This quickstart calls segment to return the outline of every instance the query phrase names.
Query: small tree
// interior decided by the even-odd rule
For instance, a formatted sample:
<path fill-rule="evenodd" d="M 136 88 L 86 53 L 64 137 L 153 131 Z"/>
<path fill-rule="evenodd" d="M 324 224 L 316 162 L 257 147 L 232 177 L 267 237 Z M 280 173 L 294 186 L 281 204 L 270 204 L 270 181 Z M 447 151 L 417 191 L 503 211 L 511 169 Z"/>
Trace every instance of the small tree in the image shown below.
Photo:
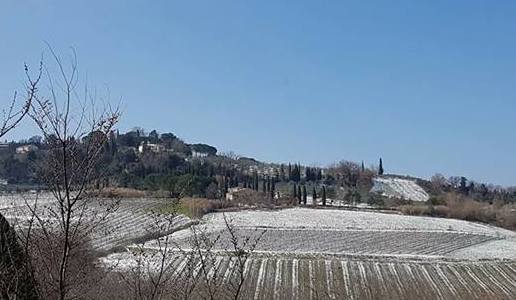
<path fill-rule="evenodd" d="M 307 203 L 307 194 L 306 187 L 307 186 L 303 185 L 302 196 L 303 200 L 303 204 L 306 205 Z"/>
<path fill-rule="evenodd" d="M 315 186 L 313 187 L 312 196 L 313 201 L 312 203 L 313 205 L 317 205 L 317 195 L 316 191 Z"/>
<path fill-rule="evenodd" d="M 379 166 L 378 173 L 379 175 L 383 175 L 384 173 L 383 162 L 381 157 L 379 161 Z"/>
<path fill-rule="evenodd" d="M 298 203 L 301 204 L 302 197 L 301 192 L 301 187 L 302 186 L 298 185 L 297 195 L 298 199 Z"/>
<path fill-rule="evenodd" d="M 103 171 L 99 163 L 110 133 L 121 116 L 117 108 L 106 107 L 99 110 L 95 105 L 95 96 L 89 94 L 86 87 L 80 98 L 78 74 L 75 53 L 73 55 L 71 64 L 68 68 L 61 63 L 60 59 L 49 46 L 58 76 L 54 76 L 46 65 L 46 79 L 48 86 L 48 96 L 35 97 L 29 114 L 41 131 L 49 147 L 45 161 L 37 168 L 41 178 L 55 199 L 55 203 L 45 209 L 44 214 L 34 208 L 31 212 L 36 220 L 34 225 L 42 235 L 30 244 L 35 252 L 50 251 L 47 257 L 41 259 L 47 259 L 35 273 L 40 275 L 39 279 L 45 282 L 47 297 L 61 300 L 71 297 L 78 292 L 77 287 L 82 285 L 84 280 L 80 277 L 84 262 L 72 262 L 72 258 L 77 258 L 84 250 L 86 240 L 93 231 L 115 207 L 108 204 L 105 211 L 92 212 L 91 204 L 98 204 L 100 200 L 91 192 Z"/>

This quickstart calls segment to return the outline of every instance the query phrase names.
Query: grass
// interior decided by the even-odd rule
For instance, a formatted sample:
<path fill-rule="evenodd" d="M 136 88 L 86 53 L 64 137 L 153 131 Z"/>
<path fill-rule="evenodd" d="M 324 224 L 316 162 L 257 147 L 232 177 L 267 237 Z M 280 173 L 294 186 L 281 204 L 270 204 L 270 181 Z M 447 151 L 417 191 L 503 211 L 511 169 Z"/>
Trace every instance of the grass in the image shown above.
<path fill-rule="evenodd" d="M 152 209 L 153 212 L 161 214 L 182 214 L 190 218 L 194 219 L 198 219 L 202 218 L 205 214 L 216 211 L 216 210 L 231 207 L 231 204 L 225 201 L 221 200 L 217 200 L 202 198 L 185 198 L 178 200 L 172 200 L 159 206 Z"/>
<path fill-rule="evenodd" d="M 442 217 L 487 223 L 512 230 L 516 230 L 516 204 L 506 204 L 499 202 L 492 204 L 476 201 L 465 196 L 454 193 L 447 193 L 440 198 L 440 205 L 422 204 L 415 204 L 398 206 L 398 210 L 407 215 L 427 216 Z"/>

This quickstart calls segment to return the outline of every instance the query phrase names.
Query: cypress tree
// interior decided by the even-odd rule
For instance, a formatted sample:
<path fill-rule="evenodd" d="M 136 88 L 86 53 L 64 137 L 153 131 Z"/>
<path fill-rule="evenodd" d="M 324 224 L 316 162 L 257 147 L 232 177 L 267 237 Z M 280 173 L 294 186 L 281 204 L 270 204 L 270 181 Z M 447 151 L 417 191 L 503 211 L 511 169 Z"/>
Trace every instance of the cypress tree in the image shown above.
<path fill-rule="evenodd" d="M 383 175 L 384 173 L 383 163 L 382 158 L 380 158 L 379 163 L 379 168 L 378 173 L 379 175 Z"/>
<path fill-rule="evenodd" d="M 301 192 L 301 187 L 302 186 L 298 185 L 298 193 L 297 191 L 298 199 L 298 203 L 301 204 L 302 197 Z"/>
<path fill-rule="evenodd" d="M 271 190 L 271 180 L 269 176 L 267 176 L 267 192 L 270 192 Z"/>
<path fill-rule="evenodd" d="M 266 181 L 264 177 L 262 180 L 262 192 L 265 193 L 266 193 Z"/>
<path fill-rule="evenodd" d="M 317 205 L 317 195 L 315 187 L 313 187 L 312 195 L 313 203 L 311 204 L 316 205 Z"/>
<path fill-rule="evenodd" d="M 364 162 L 362 159 L 361 165 L 361 169 L 362 173 L 365 172 L 365 167 Z"/>
<path fill-rule="evenodd" d="M 302 196 L 303 200 L 303 204 L 306 205 L 307 201 L 307 194 L 306 187 L 307 186 L 303 185 Z"/>
<path fill-rule="evenodd" d="M 288 168 L 288 179 L 289 181 L 292 180 L 292 168 L 291 163 L 289 163 Z"/>
<path fill-rule="evenodd" d="M 297 198 L 297 188 L 295 183 L 293 186 L 293 198 Z"/>
<path fill-rule="evenodd" d="M 253 190 L 258 191 L 258 177 L 256 172 L 254 172 L 253 175 Z"/>
<path fill-rule="evenodd" d="M 326 189 L 324 185 L 322 188 L 322 205 L 325 206 L 326 206 Z"/>

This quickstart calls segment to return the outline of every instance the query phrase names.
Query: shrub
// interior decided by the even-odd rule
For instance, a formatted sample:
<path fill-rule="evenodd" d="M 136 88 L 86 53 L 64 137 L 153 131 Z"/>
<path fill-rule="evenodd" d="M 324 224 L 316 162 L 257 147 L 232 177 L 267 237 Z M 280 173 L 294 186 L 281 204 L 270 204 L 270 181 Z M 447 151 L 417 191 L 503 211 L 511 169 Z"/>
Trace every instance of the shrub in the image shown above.
<path fill-rule="evenodd" d="M 428 206 L 422 205 L 403 205 L 399 207 L 399 209 L 403 214 L 420 216 L 423 215 L 430 215 L 430 209 Z"/>

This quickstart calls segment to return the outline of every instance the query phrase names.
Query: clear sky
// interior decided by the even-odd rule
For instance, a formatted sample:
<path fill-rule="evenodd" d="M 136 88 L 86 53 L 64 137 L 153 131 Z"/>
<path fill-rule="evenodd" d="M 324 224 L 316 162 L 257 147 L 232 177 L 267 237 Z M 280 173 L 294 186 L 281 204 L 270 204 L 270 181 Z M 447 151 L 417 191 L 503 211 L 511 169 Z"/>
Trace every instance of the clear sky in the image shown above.
<path fill-rule="evenodd" d="M 61 55 L 67 55 L 69 45 L 77 50 L 81 75 L 87 74 L 89 84 L 102 88 L 108 86 L 111 99 L 116 103 L 122 96 L 124 113 L 120 128 L 124 130 L 135 126 L 173 132 L 189 142 L 203 142 L 261 160 L 326 164 L 343 159 L 376 163 L 381 155 L 387 172 L 428 177 L 439 171 L 447 175 L 463 175 L 476 180 L 516 186 L 516 1 L 234 1 L 72 1 L 2 0 L 0 6 L 0 103 L 5 104 L 15 90 L 20 90 L 24 79 L 23 63 L 37 64 L 47 40 Z M 26 122 L 8 138 L 22 138 L 38 132 Z"/>

